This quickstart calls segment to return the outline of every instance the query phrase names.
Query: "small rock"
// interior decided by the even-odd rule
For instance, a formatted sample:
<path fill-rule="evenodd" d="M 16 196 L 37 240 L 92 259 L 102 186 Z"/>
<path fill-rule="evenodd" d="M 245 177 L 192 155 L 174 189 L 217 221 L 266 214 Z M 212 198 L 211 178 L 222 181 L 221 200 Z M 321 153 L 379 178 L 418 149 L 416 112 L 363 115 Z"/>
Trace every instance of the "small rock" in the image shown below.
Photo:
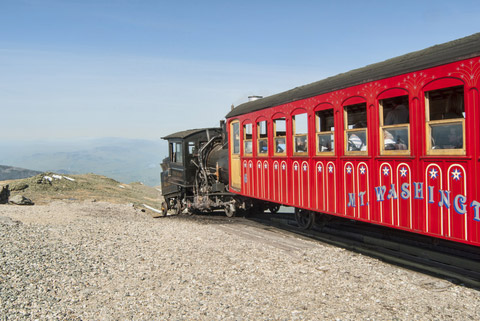
<path fill-rule="evenodd" d="M 14 184 L 11 188 L 11 191 L 21 191 L 26 189 L 30 186 L 28 184 L 24 183 L 20 183 L 15 185 Z"/>
<path fill-rule="evenodd" d="M 0 216 L 0 224 L 10 226 L 18 225 L 22 223 L 19 221 L 13 220 L 12 218 L 4 216 Z"/>
<path fill-rule="evenodd" d="M 9 195 L 10 197 L 9 185 L 0 185 L 0 204 L 4 204 L 8 203 Z"/>
<path fill-rule="evenodd" d="M 34 203 L 29 199 L 21 195 L 16 195 L 9 199 L 10 203 L 18 205 L 34 205 Z"/>

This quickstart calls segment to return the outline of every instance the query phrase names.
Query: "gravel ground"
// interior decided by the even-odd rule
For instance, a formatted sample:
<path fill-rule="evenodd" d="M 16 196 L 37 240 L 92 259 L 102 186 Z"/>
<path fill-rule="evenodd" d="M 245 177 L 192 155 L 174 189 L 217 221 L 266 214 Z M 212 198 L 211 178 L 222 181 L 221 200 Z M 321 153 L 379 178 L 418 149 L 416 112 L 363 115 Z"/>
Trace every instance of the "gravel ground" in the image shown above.
<path fill-rule="evenodd" d="M 393 266 L 359 254 L 246 223 L 243 219 L 227 220 L 202 220 L 178 217 L 154 218 L 129 206 L 98 202 L 57 202 L 46 205 L 27 207 L 0 205 L 0 320 L 34 319 L 45 320 L 312 320 L 480 320 L 480 292 L 423 274 Z"/>

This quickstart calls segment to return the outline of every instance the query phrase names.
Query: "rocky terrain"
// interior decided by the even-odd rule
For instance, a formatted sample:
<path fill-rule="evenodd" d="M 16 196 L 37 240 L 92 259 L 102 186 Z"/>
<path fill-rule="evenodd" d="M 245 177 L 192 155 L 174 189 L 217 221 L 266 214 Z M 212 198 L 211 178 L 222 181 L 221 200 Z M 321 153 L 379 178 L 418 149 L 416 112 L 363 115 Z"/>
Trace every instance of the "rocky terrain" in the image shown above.
<path fill-rule="evenodd" d="M 480 291 L 386 263 L 376 259 L 317 242 L 255 223 L 244 218 L 228 219 L 220 215 L 154 217 L 137 206 L 145 201 L 141 186 L 118 187 L 118 183 L 103 177 L 91 177 L 97 183 L 89 183 L 89 176 L 83 176 L 71 181 L 57 180 L 42 189 L 34 178 L 22 192 L 35 202 L 34 206 L 0 205 L 0 319 L 11 320 L 299 320 L 480 320 Z M 95 185 L 106 189 L 96 191 L 87 187 Z M 84 187 L 74 189 L 73 182 Z M 12 187 L 21 182 L 8 182 Z"/>

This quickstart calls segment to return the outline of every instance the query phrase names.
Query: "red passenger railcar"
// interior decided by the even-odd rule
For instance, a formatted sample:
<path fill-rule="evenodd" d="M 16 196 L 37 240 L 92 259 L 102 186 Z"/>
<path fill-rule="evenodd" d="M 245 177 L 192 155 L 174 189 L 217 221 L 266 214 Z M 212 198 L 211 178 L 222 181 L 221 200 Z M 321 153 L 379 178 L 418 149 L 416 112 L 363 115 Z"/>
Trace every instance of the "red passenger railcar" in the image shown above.
<path fill-rule="evenodd" d="M 278 94 L 246 103 L 235 108 L 226 116 L 229 139 L 230 191 L 241 195 L 298 208 L 297 215 L 305 227 L 309 227 L 316 212 L 344 217 L 474 245 L 480 246 L 480 189 L 477 183 L 480 175 L 480 87 L 480 33 L 468 37 L 385 61 Z"/>

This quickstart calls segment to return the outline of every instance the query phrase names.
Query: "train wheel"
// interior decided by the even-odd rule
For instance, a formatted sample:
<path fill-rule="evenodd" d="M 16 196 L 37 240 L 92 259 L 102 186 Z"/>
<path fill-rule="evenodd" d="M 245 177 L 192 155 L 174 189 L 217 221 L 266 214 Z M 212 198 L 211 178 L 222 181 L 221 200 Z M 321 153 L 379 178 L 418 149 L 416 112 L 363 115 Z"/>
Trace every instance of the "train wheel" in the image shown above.
<path fill-rule="evenodd" d="M 181 200 L 179 199 L 178 198 L 174 207 L 175 213 L 176 215 L 180 215 L 182 213 L 182 209 Z"/>
<path fill-rule="evenodd" d="M 164 200 L 161 204 L 161 216 L 163 216 L 163 217 L 167 215 L 168 210 L 168 206 L 166 202 Z"/>
<path fill-rule="evenodd" d="M 280 207 L 281 206 L 277 204 L 273 204 L 268 207 L 269 211 L 273 214 L 275 214 L 279 211 Z"/>
<path fill-rule="evenodd" d="M 224 210 L 227 217 L 232 217 L 236 216 L 237 211 L 235 206 L 234 204 L 230 204 L 226 206 Z"/>
<path fill-rule="evenodd" d="M 300 229 L 304 229 L 305 230 L 310 228 L 313 226 L 315 218 L 315 214 L 311 211 L 305 210 L 306 209 L 295 208 L 295 218 L 298 225 Z"/>

